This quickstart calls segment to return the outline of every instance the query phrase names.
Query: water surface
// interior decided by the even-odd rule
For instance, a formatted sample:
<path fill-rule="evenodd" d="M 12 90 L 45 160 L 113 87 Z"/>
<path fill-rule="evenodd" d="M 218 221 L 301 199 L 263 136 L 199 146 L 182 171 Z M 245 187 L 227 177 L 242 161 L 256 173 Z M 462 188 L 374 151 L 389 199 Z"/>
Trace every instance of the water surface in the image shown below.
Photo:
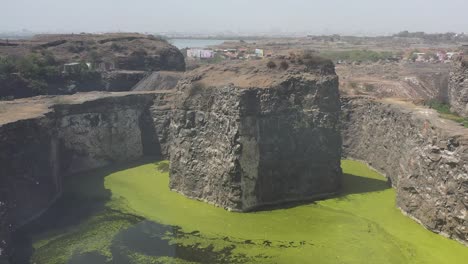
<path fill-rule="evenodd" d="M 169 39 L 169 42 L 173 45 L 180 49 L 187 48 L 206 48 L 210 46 L 220 45 L 221 44 L 225 42 L 227 40 L 217 39 Z"/>
<path fill-rule="evenodd" d="M 116 168 L 96 171 L 73 178 L 63 199 L 39 221 L 31 232 L 33 249 L 32 262 L 39 264 L 70 263 L 82 264 L 103 263 L 371 263 L 435 263 L 466 264 L 468 259 L 468 248 L 456 242 L 430 232 L 402 214 L 395 206 L 395 191 L 388 187 L 385 178 L 363 164 L 353 161 L 343 161 L 342 166 L 345 173 L 343 195 L 332 199 L 281 209 L 251 213 L 232 213 L 202 202 L 189 199 L 168 190 L 168 162 L 135 164 L 129 168 Z"/>

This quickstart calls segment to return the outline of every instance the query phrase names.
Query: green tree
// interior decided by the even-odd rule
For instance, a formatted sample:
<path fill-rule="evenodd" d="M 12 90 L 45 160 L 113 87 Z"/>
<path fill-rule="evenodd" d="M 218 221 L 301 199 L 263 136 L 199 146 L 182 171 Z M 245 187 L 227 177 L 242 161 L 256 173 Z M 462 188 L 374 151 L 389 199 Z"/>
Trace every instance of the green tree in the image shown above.
<path fill-rule="evenodd" d="M 102 56 L 97 51 L 93 50 L 94 51 L 89 52 L 88 57 L 89 59 L 93 64 L 98 63 L 102 61 Z"/>

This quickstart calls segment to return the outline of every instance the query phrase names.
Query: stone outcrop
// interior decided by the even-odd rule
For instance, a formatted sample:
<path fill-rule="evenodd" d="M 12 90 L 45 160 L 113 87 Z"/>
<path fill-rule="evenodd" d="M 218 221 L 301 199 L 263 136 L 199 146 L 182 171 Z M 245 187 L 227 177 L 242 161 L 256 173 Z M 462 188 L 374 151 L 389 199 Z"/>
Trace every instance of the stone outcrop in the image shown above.
<path fill-rule="evenodd" d="M 363 160 L 379 171 L 388 176 L 397 193 L 397 206 L 404 212 L 431 230 L 462 242 L 468 245 L 468 130 L 451 121 L 440 119 L 435 111 L 412 105 L 408 103 L 362 98 L 342 98 L 342 119 L 343 153 L 345 157 Z"/>
<path fill-rule="evenodd" d="M 8 216 L 7 213 L 8 213 L 6 201 L 6 191 L 4 190 L 0 190 L 0 246 L 0 263 L 3 264 L 7 264 L 8 262 L 8 253 L 10 252 L 9 248 L 10 234 L 10 228 L 8 220 Z M 0 186 L 6 186 L 0 179 Z"/>
<path fill-rule="evenodd" d="M 260 61 L 248 65 L 238 64 L 208 69 L 202 68 L 198 69 L 184 80 L 180 81 L 171 123 L 172 141 L 170 153 L 170 188 L 187 196 L 206 201 L 227 209 L 238 211 L 247 211 L 266 205 L 320 198 L 337 192 L 340 186 L 341 174 L 340 164 L 341 144 L 339 125 L 340 106 L 339 102 L 338 81 L 333 66 L 316 65 L 312 68 L 300 65 L 292 65 L 286 70 L 267 68 L 266 62 Z"/>
<path fill-rule="evenodd" d="M 9 232 L 41 214 L 61 193 L 63 177 L 72 176 L 77 172 L 98 168 L 115 163 L 138 159 L 144 155 L 160 155 L 160 148 L 149 107 L 153 104 L 155 93 L 89 93 L 53 98 L 33 98 L 1 103 L 2 111 L 0 115 L 0 252 L 0 258 L 7 251 Z"/>
<path fill-rule="evenodd" d="M 178 72 L 159 71 L 161 72 L 153 72 L 151 73 L 136 84 L 131 90 L 134 91 L 145 91 L 166 90 L 171 90 L 176 88 L 178 82 L 182 77 L 184 73 Z"/>
<path fill-rule="evenodd" d="M 468 55 L 465 56 L 466 57 L 460 56 L 452 62 L 452 70 L 450 74 L 448 93 L 448 97 L 451 107 L 451 111 L 468 118 Z M 468 53 L 468 46 L 466 50 L 467 55 Z"/>
<path fill-rule="evenodd" d="M 153 123 L 152 124 L 156 131 L 157 138 L 157 142 L 159 142 L 159 155 L 165 159 L 169 159 L 170 155 L 170 146 L 172 141 L 172 137 L 170 129 L 170 124 L 172 119 L 173 111 L 173 107 L 175 99 L 176 94 L 172 91 L 159 90 L 155 95 L 153 103 L 150 108 L 151 115 Z"/>
<path fill-rule="evenodd" d="M 27 56 L 33 54 L 44 64 L 46 60 L 48 65 L 34 64 L 41 72 L 40 76 L 29 76 L 27 68 L 23 69 L 21 65 L 16 65 L 14 69 L 0 73 L 0 97 L 11 98 L 19 98 L 30 97 L 43 94 L 72 94 L 78 92 L 101 91 L 128 91 L 144 77 L 147 72 L 158 71 L 185 71 L 185 59 L 182 53 L 174 46 L 162 39 L 149 35 L 129 33 L 117 34 L 74 34 L 42 35 L 36 36 L 32 39 L 12 41 L 12 46 L 0 46 L 0 57 L 23 55 Z M 65 64 L 82 61 L 91 64 L 91 71 L 69 71 L 65 74 L 61 74 Z M 51 54 L 54 58 L 43 55 L 39 54 Z M 43 51 L 38 54 L 37 49 Z"/>
<path fill-rule="evenodd" d="M 147 72 L 143 71 L 131 71 L 119 70 L 121 71 L 116 71 L 104 72 L 102 75 L 103 90 L 108 91 L 130 91 L 134 85 L 135 85 L 147 76 Z"/>

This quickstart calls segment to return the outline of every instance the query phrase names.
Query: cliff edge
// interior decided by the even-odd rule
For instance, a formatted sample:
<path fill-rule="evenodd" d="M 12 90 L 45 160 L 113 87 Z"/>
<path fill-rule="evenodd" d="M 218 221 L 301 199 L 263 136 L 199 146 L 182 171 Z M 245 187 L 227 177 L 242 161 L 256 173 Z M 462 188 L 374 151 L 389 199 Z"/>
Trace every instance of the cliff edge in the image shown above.
<path fill-rule="evenodd" d="M 230 210 L 239 211 L 248 211 L 262 206 L 287 202 L 316 199 L 336 193 L 339 189 L 342 175 L 340 166 L 341 142 L 339 127 L 340 106 L 337 77 L 332 64 L 327 61 L 315 61 L 301 64 L 283 61 L 253 61 L 198 68 L 179 82 L 177 95 L 171 125 L 172 142 L 170 152 L 170 188 L 189 197 L 205 201 Z"/>
<path fill-rule="evenodd" d="M 449 102 L 451 106 L 451 111 L 456 113 L 464 117 L 468 117 L 468 47 L 465 47 L 464 55 L 459 56 L 458 58 L 453 61 L 449 79 L 448 96 Z"/>
<path fill-rule="evenodd" d="M 383 100 L 361 97 L 344 97 L 342 101 L 342 120 L 343 152 L 344 157 L 362 160 L 388 177 L 396 191 L 396 198 L 397 206 L 405 213 L 429 229 L 468 245 L 468 195 L 468 130 L 452 121 L 439 118 L 438 113 L 434 110 L 415 105 L 409 102 L 387 99 Z"/>

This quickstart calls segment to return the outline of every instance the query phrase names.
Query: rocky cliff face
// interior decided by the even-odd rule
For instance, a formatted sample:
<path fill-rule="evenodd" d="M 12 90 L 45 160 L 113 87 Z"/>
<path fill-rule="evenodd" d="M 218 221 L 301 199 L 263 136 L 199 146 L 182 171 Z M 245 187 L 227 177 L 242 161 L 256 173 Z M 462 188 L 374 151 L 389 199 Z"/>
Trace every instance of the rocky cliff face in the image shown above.
<path fill-rule="evenodd" d="M 328 72 L 308 71 L 303 67 L 294 66 L 287 70 L 268 70 L 266 65 L 236 65 L 218 69 L 207 73 L 206 69 L 201 69 L 180 83 L 171 125 L 172 134 L 170 175 L 170 187 L 186 196 L 206 201 L 231 210 L 246 211 L 265 205 L 299 200 L 314 199 L 335 193 L 340 187 L 341 172 L 340 165 L 341 141 L 338 123 L 340 108 L 339 104 L 338 79 L 331 67 Z"/>
<path fill-rule="evenodd" d="M 178 81 L 183 77 L 183 73 L 177 72 L 159 71 L 161 72 L 153 72 L 149 74 L 135 85 L 132 89 L 132 91 L 145 91 L 166 90 L 170 90 L 174 89 L 177 85 Z"/>
<path fill-rule="evenodd" d="M 10 241 L 10 229 L 8 219 L 8 210 L 6 202 L 6 193 L 4 190 L 0 190 L 0 263 L 5 264 L 9 263 L 8 262 L 8 254 L 10 251 L 8 242 Z M 7 186 L 3 183 L 5 182 L 0 181 L 1 186 Z"/>
<path fill-rule="evenodd" d="M 415 107 L 410 104 L 380 101 L 363 98 L 342 98 L 343 119 L 342 117 L 343 156 L 365 161 L 373 167 L 389 177 L 397 193 L 397 204 L 401 210 L 431 230 L 468 244 L 468 163 L 468 130 L 448 120 L 441 120 L 433 110 Z"/>
<path fill-rule="evenodd" d="M 157 142 L 159 142 L 159 152 L 161 156 L 166 159 L 169 159 L 170 155 L 170 146 L 172 141 L 172 137 L 170 129 L 170 125 L 173 113 L 173 107 L 175 99 L 176 94 L 172 91 L 166 91 L 162 90 L 155 94 L 153 103 L 150 108 L 151 115 L 153 123 L 157 137 Z"/>
<path fill-rule="evenodd" d="M 2 106 L 5 112 L 0 115 L 0 171 L 0 244 L 0 257 L 8 244 L 8 233 L 40 214 L 61 194 L 62 178 L 77 172 L 105 166 L 114 163 L 137 159 L 145 154 L 158 155 L 159 146 L 150 114 L 149 107 L 153 102 L 154 94 L 92 94 L 59 97 L 59 102 L 49 98 L 39 99 L 26 99 L 22 101 L 4 102 Z M 20 107 L 28 118 L 16 113 L 15 107 Z"/>
<path fill-rule="evenodd" d="M 68 154 L 66 164 L 61 165 L 67 167 L 66 172 L 69 173 L 92 169 L 108 165 L 115 162 L 137 159 L 143 155 L 143 146 L 142 141 L 145 140 L 140 128 L 143 124 L 140 121 L 144 116 L 149 114 L 147 110 L 152 102 L 152 95 L 132 95 L 124 97 L 112 97 L 85 102 L 81 104 L 66 104 L 54 106 L 54 118 L 56 122 L 57 137 L 60 142 L 62 150 Z"/>
<path fill-rule="evenodd" d="M 157 71 L 185 71 L 185 60 L 183 55 L 177 48 L 166 41 L 149 35 L 121 33 L 123 34 L 100 34 L 42 35 L 36 36 L 32 39 L 12 41 L 12 45 L 0 47 L 0 57 L 9 58 L 1 61 L 5 65 L 0 73 L 0 97 L 11 98 L 22 98 L 45 94 L 72 94 L 77 92 L 100 91 L 128 91 L 145 76 L 146 72 Z M 66 63 L 85 62 L 92 66 L 72 67 L 64 68 Z"/>
<path fill-rule="evenodd" d="M 468 117 L 468 54 L 465 58 L 461 57 L 454 61 L 452 67 L 452 71 L 450 72 L 450 76 L 448 92 L 448 97 L 451 108 L 452 111 L 464 117 Z"/>
<path fill-rule="evenodd" d="M 102 90 L 109 91 L 129 91 L 141 80 L 147 76 L 147 72 L 143 71 L 113 71 L 107 72 L 102 74 L 102 78 L 103 88 Z"/>

